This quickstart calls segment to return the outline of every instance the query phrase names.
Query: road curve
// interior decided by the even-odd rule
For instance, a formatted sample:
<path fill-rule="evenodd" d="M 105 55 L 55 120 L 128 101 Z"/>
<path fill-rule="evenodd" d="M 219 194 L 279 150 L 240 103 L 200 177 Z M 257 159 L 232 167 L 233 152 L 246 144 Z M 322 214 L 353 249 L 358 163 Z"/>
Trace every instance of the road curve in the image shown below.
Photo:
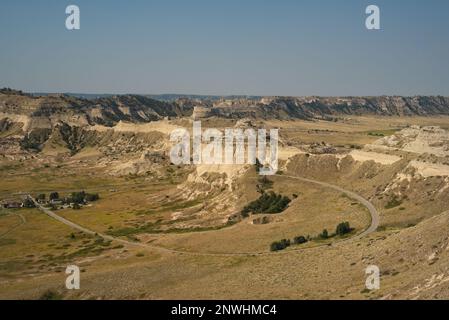
<path fill-rule="evenodd" d="M 349 239 L 359 239 L 364 237 L 376 231 L 379 225 L 380 218 L 379 214 L 377 210 L 372 203 L 367 200 L 361 196 L 351 191 L 349 191 L 338 186 L 333 185 L 328 183 L 310 179 L 295 176 L 283 175 L 277 175 L 275 176 L 288 178 L 319 185 L 328 188 L 333 189 L 340 192 L 345 194 L 352 199 L 353 199 L 360 203 L 368 209 L 371 217 L 371 223 L 369 227 L 365 231 L 358 235 Z"/>
<path fill-rule="evenodd" d="M 225 257 L 248 256 L 273 255 L 287 254 L 297 250 L 273 252 L 234 253 L 205 253 L 184 251 L 166 248 L 145 243 L 133 242 L 96 232 L 81 226 L 56 214 L 52 211 L 44 207 L 39 203 L 30 195 L 27 197 L 34 202 L 37 208 L 52 218 L 72 228 L 93 236 L 97 236 L 109 241 L 113 241 L 132 246 L 137 247 L 154 250 L 159 252 L 184 255 L 201 256 L 220 256 Z M 355 193 L 331 184 L 310 179 L 293 176 L 278 175 L 276 176 L 299 180 L 310 183 L 319 185 L 336 190 L 345 194 L 349 197 L 359 202 L 369 210 L 371 217 L 371 225 L 362 233 L 354 237 L 338 242 L 339 243 L 345 242 L 349 240 L 359 239 L 364 237 L 377 230 L 379 223 L 379 214 L 373 205 L 367 200 L 361 196 Z M 306 249 L 312 249 L 320 246 L 313 246 Z M 328 246 L 326 244 L 321 246 Z"/>

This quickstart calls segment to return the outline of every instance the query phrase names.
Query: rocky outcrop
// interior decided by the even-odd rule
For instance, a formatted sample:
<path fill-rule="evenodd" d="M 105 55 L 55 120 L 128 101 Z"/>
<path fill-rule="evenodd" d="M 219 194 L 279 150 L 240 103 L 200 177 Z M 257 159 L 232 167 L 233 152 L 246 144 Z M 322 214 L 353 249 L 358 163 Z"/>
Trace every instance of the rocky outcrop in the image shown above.
<path fill-rule="evenodd" d="M 19 92 L 4 89 L 0 91 L 0 120 L 6 118 L 15 119 L 25 124 L 31 124 L 30 130 L 37 127 L 50 129 L 60 122 L 66 123 L 70 125 L 82 126 L 100 124 L 98 125 L 113 126 L 122 121 L 137 123 L 143 123 L 160 120 L 167 118 L 172 118 L 186 116 L 190 116 L 194 110 L 189 106 L 182 106 L 175 103 L 168 103 L 155 100 L 143 96 L 131 95 L 114 96 L 89 100 L 65 95 L 53 95 L 33 97 Z"/>
<path fill-rule="evenodd" d="M 278 119 L 282 120 L 301 119 L 326 119 L 331 120 L 335 117 L 349 115 L 417 116 L 449 115 L 449 97 L 431 96 L 401 97 L 395 96 L 367 97 L 267 97 L 259 99 L 253 98 L 239 98 L 224 100 L 190 100 L 186 98 L 171 102 L 158 101 L 146 96 L 134 95 L 127 95 L 103 97 L 94 99 L 86 99 L 65 95 L 33 96 L 9 89 L 1 89 L 0 94 L 0 120 L 4 118 L 17 119 L 33 127 L 48 128 L 61 121 L 73 125 L 81 126 L 98 124 L 108 126 L 113 126 L 122 121 L 134 123 L 145 123 L 170 118 L 187 117 L 192 116 L 196 118 L 218 117 L 233 119 Z"/>
<path fill-rule="evenodd" d="M 244 101 L 240 100 L 236 103 L 216 103 L 210 110 L 209 114 L 214 116 L 237 119 L 242 118 L 277 119 L 283 120 L 298 119 L 312 119 L 321 118 L 331 120 L 334 116 L 351 115 L 370 115 L 393 116 L 416 116 L 449 115 L 449 97 L 405 97 L 383 96 L 381 97 L 332 97 L 328 98 L 316 97 L 282 97 L 264 98 L 259 101 L 249 100 Z"/>

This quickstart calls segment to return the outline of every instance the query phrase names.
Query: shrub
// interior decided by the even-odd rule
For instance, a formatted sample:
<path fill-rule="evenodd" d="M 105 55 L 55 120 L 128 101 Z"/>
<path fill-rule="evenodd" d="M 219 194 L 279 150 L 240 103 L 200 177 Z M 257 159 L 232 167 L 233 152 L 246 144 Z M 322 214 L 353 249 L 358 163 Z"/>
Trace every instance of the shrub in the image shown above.
<path fill-rule="evenodd" d="M 351 232 L 352 230 L 350 226 L 349 222 L 343 222 L 338 225 L 336 229 L 336 234 L 340 236 L 346 235 L 347 234 Z"/>
<path fill-rule="evenodd" d="M 57 200 L 59 199 L 59 195 L 58 192 L 52 192 L 53 193 L 50 193 L 49 198 L 50 202 L 52 200 Z"/>
<path fill-rule="evenodd" d="M 329 237 L 329 235 L 327 229 L 322 230 L 324 231 L 319 235 L 319 238 L 324 239 L 328 239 Z"/>
<path fill-rule="evenodd" d="M 62 296 L 57 292 L 50 290 L 49 290 L 45 292 L 40 296 L 39 300 L 61 300 L 62 298 Z"/>
<path fill-rule="evenodd" d="M 84 192 L 86 191 L 82 191 L 80 192 L 74 192 L 70 195 L 72 196 L 67 199 L 67 202 L 71 202 L 79 204 L 84 204 L 87 202 L 93 202 L 99 200 L 100 198 L 99 194 L 91 194 Z"/>
<path fill-rule="evenodd" d="M 86 195 L 84 191 L 80 191 L 82 192 L 73 192 L 71 195 L 71 201 L 76 204 L 83 204 L 85 200 L 85 197 Z"/>
<path fill-rule="evenodd" d="M 258 214 L 263 213 L 274 214 L 283 212 L 291 201 L 288 197 L 276 194 L 273 191 L 268 193 L 263 193 L 258 200 L 252 202 L 245 207 L 242 211 L 243 216 L 247 215 L 250 213 Z"/>
<path fill-rule="evenodd" d="M 272 252 L 284 250 L 285 249 L 291 245 L 290 240 L 284 239 L 283 240 L 271 243 L 270 249 Z"/>
<path fill-rule="evenodd" d="M 263 168 L 263 166 L 260 162 L 258 158 L 256 158 L 256 162 L 255 166 L 256 168 L 256 172 L 259 173 L 261 168 Z"/>
<path fill-rule="evenodd" d="M 300 245 L 300 244 L 304 244 L 308 242 L 308 240 L 303 236 L 299 236 L 294 238 L 294 243 Z"/>
<path fill-rule="evenodd" d="M 27 198 L 26 198 L 23 203 L 23 207 L 28 208 L 35 208 L 35 204 L 34 203 L 31 199 Z"/>

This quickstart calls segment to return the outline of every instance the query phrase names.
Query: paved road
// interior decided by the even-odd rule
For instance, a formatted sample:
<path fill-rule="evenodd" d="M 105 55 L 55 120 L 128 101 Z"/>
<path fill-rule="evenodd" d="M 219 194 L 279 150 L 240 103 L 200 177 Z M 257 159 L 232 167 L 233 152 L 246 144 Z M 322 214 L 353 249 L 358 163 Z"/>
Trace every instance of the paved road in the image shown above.
<path fill-rule="evenodd" d="M 352 199 L 353 199 L 360 203 L 368 209 L 371 217 L 371 225 L 363 232 L 357 236 L 350 239 L 359 239 L 364 237 L 376 231 L 379 225 L 380 217 L 378 212 L 376 208 L 367 200 L 361 196 L 351 191 L 346 190 L 338 186 L 333 185 L 328 183 L 314 180 L 295 176 L 277 175 L 279 177 L 284 177 L 310 183 L 315 184 L 338 191 L 345 194 Z"/>
<path fill-rule="evenodd" d="M 205 253 L 184 251 L 166 248 L 146 243 L 133 242 L 96 232 L 81 226 L 60 216 L 39 204 L 35 199 L 28 195 L 29 198 L 35 203 L 36 207 L 52 218 L 72 228 L 93 236 L 98 236 L 106 240 L 118 242 L 126 245 L 143 248 L 150 249 L 161 252 L 175 254 L 199 256 L 220 256 L 224 257 L 241 256 L 252 256 L 282 254 L 286 254 L 296 250 L 273 252 L 236 253 Z M 371 217 L 371 223 L 370 227 L 360 234 L 354 237 L 337 242 L 339 243 L 346 242 L 350 240 L 354 240 L 359 239 L 368 235 L 376 230 L 379 224 L 379 214 L 372 204 L 361 196 L 353 192 L 344 189 L 340 187 L 319 181 L 293 176 L 278 175 L 282 177 L 294 179 L 319 185 L 336 190 L 345 194 L 349 197 L 359 202 L 369 210 Z M 318 246 L 306 248 L 311 249 L 319 247 Z M 320 246 L 328 246 L 326 244 Z"/>
<path fill-rule="evenodd" d="M 52 218 L 72 228 L 80 231 L 89 235 L 96 236 L 100 237 L 106 240 L 118 242 L 123 244 L 154 249 L 154 250 L 166 252 L 171 253 L 182 253 L 184 252 L 179 252 L 175 250 L 167 249 L 160 247 L 148 244 L 144 244 L 136 242 L 133 242 L 114 237 L 104 234 L 96 232 L 81 226 L 77 224 L 58 215 L 49 209 L 44 207 L 28 194 L 28 198 L 32 200 L 35 203 L 36 207 Z"/>

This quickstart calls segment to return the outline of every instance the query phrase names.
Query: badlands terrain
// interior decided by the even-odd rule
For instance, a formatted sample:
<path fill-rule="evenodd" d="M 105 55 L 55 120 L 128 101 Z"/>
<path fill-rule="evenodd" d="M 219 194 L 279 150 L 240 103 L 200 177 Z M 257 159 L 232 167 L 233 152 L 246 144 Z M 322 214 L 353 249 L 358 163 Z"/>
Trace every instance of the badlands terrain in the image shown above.
<path fill-rule="evenodd" d="M 138 95 L 108 96 L 87 99 L 70 95 L 34 95 L 4 88 L 0 92 L 0 263 L 0 298 L 7 299 L 263 299 L 449 299 L 449 97 L 344 97 L 338 98 L 294 97 L 169 97 L 165 99 Z M 191 129 L 193 121 L 201 121 L 203 128 L 279 129 L 279 173 L 262 179 L 254 165 L 175 165 L 170 162 L 170 133 L 177 128 Z M 288 205 L 277 213 L 262 212 L 245 214 L 245 208 L 263 195 L 273 193 L 290 199 Z M 38 202 L 39 195 L 57 192 L 61 199 L 81 191 L 99 195 L 99 199 L 80 206 Z M 65 287 L 67 265 L 78 265 L 81 270 L 81 290 L 69 291 Z M 380 290 L 368 290 L 365 285 L 367 266 L 377 265 L 381 272 Z M 273 252 L 272 243 L 291 238 L 291 246 Z M 334 235 L 337 225 L 349 221 L 350 233 Z M 14 204 L 25 203 L 27 198 L 37 202 L 16 209 Z M 292 241 L 301 236 L 308 242 L 299 244 Z M 326 229 L 331 236 L 321 236 Z"/>

